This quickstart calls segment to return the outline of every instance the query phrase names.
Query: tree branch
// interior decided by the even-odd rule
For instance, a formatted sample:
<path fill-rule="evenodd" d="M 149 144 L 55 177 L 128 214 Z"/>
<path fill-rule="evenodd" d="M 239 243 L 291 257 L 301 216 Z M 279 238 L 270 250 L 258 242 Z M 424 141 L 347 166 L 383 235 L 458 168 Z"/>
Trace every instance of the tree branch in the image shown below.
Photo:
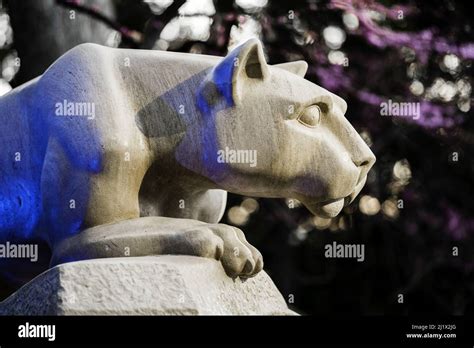
<path fill-rule="evenodd" d="M 139 47 L 142 41 L 142 33 L 135 31 L 123 26 L 99 12 L 94 8 L 86 6 L 81 4 L 77 1 L 73 0 L 56 0 L 57 4 L 63 7 L 72 9 L 76 10 L 81 13 L 87 14 L 93 18 L 98 20 L 120 33 L 122 37 L 122 39 L 130 44 L 134 47 Z"/>

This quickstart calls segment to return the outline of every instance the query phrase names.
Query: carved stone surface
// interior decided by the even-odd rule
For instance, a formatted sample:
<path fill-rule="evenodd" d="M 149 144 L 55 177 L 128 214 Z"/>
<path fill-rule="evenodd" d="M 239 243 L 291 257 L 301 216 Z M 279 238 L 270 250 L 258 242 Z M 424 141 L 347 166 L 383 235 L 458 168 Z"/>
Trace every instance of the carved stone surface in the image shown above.
<path fill-rule="evenodd" d="M 224 57 L 141 50 L 114 49 L 92 44 L 79 45 L 62 56 L 40 77 L 15 89 L 0 99 L 0 148 L 5 149 L 0 157 L 0 207 L 0 242 L 39 239 L 48 243 L 55 257 L 53 263 L 110 257 L 109 249 L 99 247 L 105 242 L 131 248 L 140 245 L 133 256 L 180 254 L 216 258 L 208 246 L 216 246 L 224 254 L 220 259 L 228 274 L 246 277 L 257 274 L 262 268 L 261 255 L 245 241 L 244 233 L 235 227 L 218 224 L 225 210 L 227 192 L 248 196 L 291 198 L 298 199 L 314 214 L 325 217 L 334 217 L 360 193 L 375 159 L 373 153 L 344 116 L 347 106 L 343 99 L 303 78 L 309 65 L 302 61 L 271 65 L 266 62 L 262 44 L 257 39 L 250 39 L 235 48 Z M 126 222 L 147 217 L 155 219 L 132 238 Z M 48 267 L 49 255 L 40 255 L 40 262 Z M 8 265 L 8 272 L 31 265 Z M 15 162 L 10 154 L 23 154 L 21 162 Z M 153 229 L 154 236 L 149 236 L 147 231 Z M 182 235 L 169 237 L 169 232 Z"/>
<path fill-rule="evenodd" d="M 227 276 L 221 264 L 215 260 L 191 256 L 176 256 L 164 255 L 157 256 L 99 259 L 75 262 L 59 265 L 41 274 L 0 304 L 0 314 L 5 315 L 255 315 L 292 315 L 296 314 L 287 308 L 285 301 L 268 275 L 263 271 L 256 276 L 247 280 L 233 279 Z"/>
<path fill-rule="evenodd" d="M 53 253 L 40 253 L 37 267 L 33 269 L 29 260 L 5 263 L 0 258 L 0 276 L 14 277 L 18 270 L 31 269 L 19 282 L 38 274 L 36 270 L 58 265 L 34 279 L 1 304 L 0 311 L 9 314 L 291 314 L 281 295 L 263 269 L 262 255 L 246 239 L 243 231 L 236 227 L 219 223 L 225 211 L 227 192 L 254 197 L 298 199 L 313 214 L 324 217 L 334 217 L 359 194 L 375 161 L 372 151 L 344 116 L 348 105 L 343 99 L 303 78 L 309 65 L 302 61 L 271 65 L 266 62 L 262 43 L 250 38 L 223 57 L 141 50 L 114 49 L 92 44 L 79 45 L 62 56 L 41 76 L 15 89 L 0 99 L 0 147 L 5 155 L 0 155 L 0 242 L 41 241 L 48 244 Z M 13 160 L 11 154 L 21 154 L 21 162 Z"/>

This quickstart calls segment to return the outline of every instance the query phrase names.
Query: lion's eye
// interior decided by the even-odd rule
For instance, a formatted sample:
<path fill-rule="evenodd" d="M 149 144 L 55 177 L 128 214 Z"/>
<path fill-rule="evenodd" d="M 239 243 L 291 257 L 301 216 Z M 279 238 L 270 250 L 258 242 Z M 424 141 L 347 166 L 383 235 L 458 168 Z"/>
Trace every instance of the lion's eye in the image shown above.
<path fill-rule="evenodd" d="M 319 124 L 321 116 L 321 110 L 319 106 L 315 105 L 313 105 L 306 109 L 299 115 L 298 120 L 301 123 L 309 127 L 315 127 Z"/>

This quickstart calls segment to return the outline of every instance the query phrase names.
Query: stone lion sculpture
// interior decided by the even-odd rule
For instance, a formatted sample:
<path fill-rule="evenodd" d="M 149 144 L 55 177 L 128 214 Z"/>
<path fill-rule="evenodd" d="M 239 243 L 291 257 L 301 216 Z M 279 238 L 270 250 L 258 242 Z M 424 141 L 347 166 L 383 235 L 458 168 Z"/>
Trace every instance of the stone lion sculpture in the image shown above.
<path fill-rule="evenodd" d="M 347 106 L 344 100 L 304 78 L 308 65 L 302 61 L 273 65 L 266 64 L 260 41 L 251 38 L 224 57 L 153 51 L 108 48 L 93 44 L 81 44 L 63 55 L 40 77 L 15 89 L 0 99 L 0 146 L 3 150 L 0 159 L 0 241 L 46 240 L 52 250 L 51 265 L 71 261 L 95 258 L 168 254 L 194 255 L 220 260 L 229 276 L 251 277 L 261 270 L 263 265 L 261 254 L 247 242 L 243 232 L 235 227 L 219 223 L 224 213 L 227 192 L 256 197 L 282 197 L 299 199 L 313 214 L 332 218 L 360 192 L 376 157 L 344 116 Z"/>

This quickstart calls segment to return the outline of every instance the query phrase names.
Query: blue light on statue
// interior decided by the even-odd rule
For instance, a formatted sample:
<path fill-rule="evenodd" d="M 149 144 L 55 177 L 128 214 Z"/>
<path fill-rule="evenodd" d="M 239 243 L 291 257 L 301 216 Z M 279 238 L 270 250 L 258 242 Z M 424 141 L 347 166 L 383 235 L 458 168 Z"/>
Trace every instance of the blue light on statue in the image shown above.
<path fill-rule="evenodd" d="M 0 244 L 9 241 L 20 243 L 32 240 L 45 240 L 51 245 L 80 230 L 86 214 L 89 195 L 89 181 L 91 175 L 100 172 L 102 163 L 99 141 L 93 122 L 85 117 L 67 116 L 61 117 L 54 114 L 54 103 L 48 100 L 42 100 L 36 89 L 38 85 L 33 84 L 22 89 L 20 94 L 16 89 L 0 99 L 0 179 Z M 75 203 L 73 210 L 69 204 L 72 199 Z"/>

